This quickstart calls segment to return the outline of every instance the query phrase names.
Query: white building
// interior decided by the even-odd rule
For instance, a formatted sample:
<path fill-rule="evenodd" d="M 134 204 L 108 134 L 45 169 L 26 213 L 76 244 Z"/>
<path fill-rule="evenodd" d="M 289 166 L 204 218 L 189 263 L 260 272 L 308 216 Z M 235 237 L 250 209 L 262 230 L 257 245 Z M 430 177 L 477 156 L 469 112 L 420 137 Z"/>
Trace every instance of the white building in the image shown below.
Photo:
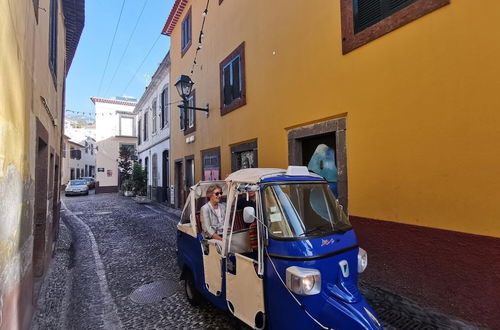
<path fill-rule="evenodd" d="M 133 112 L 136 102 L 126 98 L 109 99 L 92 97 L 91 100 L 95 104 L 96 122 L 96 141 L 97 145 L 96 166 L 97 170 L 96 175 L 96 193 L 117 192 L 120 181 L 118 167 L 119 150 L 121 146 L 127 146 L 135 149 L 137 144 L 135 116 Z"/>
<path fill-rule="evenodd" d="M 61 184 L 66 185 L 69 180 L 77 179 L 83 177 L 95 177 L 96 155 L 96 142 L 93 138 L 88 137 L 82 141 L 78 142 L 71 141 L 68 136 L 64 136 L 63 140 L 62 163 L 62 174 Z"/>
<path fill-rule="evenodd" d="M 89 123 L 84 123 L 77 121 L 69 119 L 65 119 L 64 124 L 64 134 L 74 141 L 84 141 L 87 137 L 96 138 L 95 133 L 96 135 L 95 128 L 95 124 Z"/>
<path fill-rule="evenodd" d="M 162 202 L 169 201 L 169 163 L 170 133 L 170 90 L 169 86 L 170 64 L 170 57 L 168 53 L 160 64 L 153 76 L 151 82 L 137 104 L 134 111 L 135 112 L 138 131 L 138 155 L 139 161 L 143 167 L 147 169 L 148 177 L 148 195 L 151 199 Z"/>

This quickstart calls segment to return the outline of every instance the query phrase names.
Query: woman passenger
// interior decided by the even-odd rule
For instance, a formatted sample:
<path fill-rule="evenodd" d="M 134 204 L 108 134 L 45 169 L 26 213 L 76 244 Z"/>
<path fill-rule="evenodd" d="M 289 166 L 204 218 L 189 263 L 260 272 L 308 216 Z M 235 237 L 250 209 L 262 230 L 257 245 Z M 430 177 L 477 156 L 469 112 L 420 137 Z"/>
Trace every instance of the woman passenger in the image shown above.
<path fill-rule="evenodd" d="M 225 203 L 219 203 L 222 196 L 222 188 L 217 185 L 210 185 L 207 190 L 206 196 L 210 200 L 204 205 L 203 205 L 200 211 L 201 215 L 201 219 L 200 219 L 204 237 L 210 239 L 222 240 L 224 222 L 225 214 Z"/>

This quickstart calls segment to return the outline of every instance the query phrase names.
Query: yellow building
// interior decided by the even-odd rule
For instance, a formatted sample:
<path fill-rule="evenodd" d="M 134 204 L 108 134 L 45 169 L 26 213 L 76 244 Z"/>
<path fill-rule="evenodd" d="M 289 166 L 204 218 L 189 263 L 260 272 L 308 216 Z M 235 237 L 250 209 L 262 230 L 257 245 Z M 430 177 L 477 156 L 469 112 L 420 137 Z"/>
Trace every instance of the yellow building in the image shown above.
<path fill-rule="evenodd" d="M 59 197 L 60 181 L 62 128 L 64 121 L 64 101 L 65 79 L 75 52 L 84 25 L 84 0 L 71 1 L 65 0 L 38 0 L 30 1 L 6 0 L 0 2 L 0 47 L 1 51 L 0 70 L 0 329 L 27 329 L 30 323 L 36 291 L 34 283 L 40 281 L 48 265 L 58 230 L 60 201 Z"/>
<path fill-rule="evenodd" d="M 194 82 L 194 103 L 198 108 L 209 104 L 209 117 L 199 111 L 181 126 L 177 107 L 180 97 L 172 92 L 171 169 L 176 207 L 181 206 L 187 185 L 204 178 L 225 177 L 233 170 L 246 166 L 285 167 L 289 164 L 307 165 L 320 144 L 335 152 L 338 197 L 348 210 L 361 244 L 370 252 L 370 267 L 363 279 L 453 315 L 492 327 L 499 328 L 500 278 L 500 171 L 500 112 L 500 78 L 500 30 L 497 25 L 500 15 L 500 2 L 495 0 L 473 1 L 427 0 L 402 1 L 394 8 L 355 7 L 358 2 L 347 0 L 335 1 L 287 0 L 265 1 L 212 1 L 200 0 L 176 0 L 162 33 L 171 37 L 171 87 L 180 75 L 189 75 Z M 371 1 L 377 6 L 387 1 Z"/>

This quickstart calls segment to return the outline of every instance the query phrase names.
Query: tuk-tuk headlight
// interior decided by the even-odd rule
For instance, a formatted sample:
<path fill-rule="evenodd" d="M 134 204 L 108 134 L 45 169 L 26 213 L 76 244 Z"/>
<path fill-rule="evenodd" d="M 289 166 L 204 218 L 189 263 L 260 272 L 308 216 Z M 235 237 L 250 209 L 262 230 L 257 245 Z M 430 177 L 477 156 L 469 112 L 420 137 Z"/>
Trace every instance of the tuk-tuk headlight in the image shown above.
<path fill-rule="evenodd" d="M 358 273 L 362 273 L 367 267 L 368 260 L 367 257 L 367 253 L 364 249 L 360 248 L 359 247 L 358 256 Z"/>
<path fill-rule="evenodd" d="M 286 268 L 286 283 L 288 288 L 293 292 L 300 295 L 314 295 L 320 293 L 321 289 L 321 275 L 319 270 L 294 266 Z"/>

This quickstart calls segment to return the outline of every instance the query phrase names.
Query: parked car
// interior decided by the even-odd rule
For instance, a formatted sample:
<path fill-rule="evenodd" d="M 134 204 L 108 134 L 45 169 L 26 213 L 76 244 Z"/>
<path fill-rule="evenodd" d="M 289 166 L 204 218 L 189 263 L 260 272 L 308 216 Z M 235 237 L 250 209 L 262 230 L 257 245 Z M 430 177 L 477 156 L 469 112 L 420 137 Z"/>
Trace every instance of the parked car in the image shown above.
<path fill-rule="evenodd" d="M 87 184 L 87 181 L 80 179 L 76 180 L 70 180 L 65 190 L 65 194 L 66 196 L 75 195 L 88 195 L 89 193 L 89 188 Z"/>
<path fill-rule="evenodd" d="M 86 181 L 87 185 L 88 185 L 89 189 L 94 189 L 95 187 L 95 179 L 92 177 L 81 177 L 81 181 L 82 180 Z"/>
<path fill-rule="evenodd" d="M 358 289 L 358 274 L 364 271 L 367 265 L 367 254 L 358 244 L 354 231 L 342 206 L 334 196 L 325 179 L 309 171 L 306 167 L 289 166 L 288 170 L 256 168 L 239 170 L 229 175 L 225 181 L 202 181 L 190 188 L 190 192 L 177 227 L 177 257 L 188 302 L 195 304 L 203 297 L 222 309 L 227 310 L 254 329 L 381 329 L 382 325 L 374 312 Z M 203 234 L 200 220 L 200 207 L 207 202 L 207 189 L 215 184 L 222 188 L 222 197 L 226 202 L 222 241 L 210 239 Z M 253 204 L 248 202 L 250 197 L 255 197 Z"/>

